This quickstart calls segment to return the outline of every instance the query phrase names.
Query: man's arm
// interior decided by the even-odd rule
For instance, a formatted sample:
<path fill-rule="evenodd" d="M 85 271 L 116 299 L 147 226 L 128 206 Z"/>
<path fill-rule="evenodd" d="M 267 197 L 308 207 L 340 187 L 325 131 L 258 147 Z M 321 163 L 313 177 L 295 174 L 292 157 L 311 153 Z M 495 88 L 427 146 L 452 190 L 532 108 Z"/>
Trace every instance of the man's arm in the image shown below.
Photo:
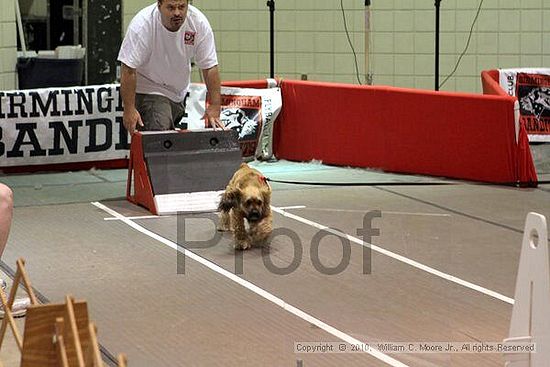
<path fill-rule="evenodd" d="M 224 128 L 224 124 L 220 121 L 221 105 L 221 83 L 218 66 L 215 66 L 211 68 L 202 70 L 204 80 L 207 88 L 209 104 L 203 117 L 205 120 L 206 126 Z"/>
<path fill-rule="evenodd" d="M 136 84 L 136 70 L 122 63 L 121 84 L 120 91 L 122 98 L 124 108 L 123 117 L 123 124 L 130 134 L 134 134 L 137 124 L 144 126 L 140 115 L 135 106 Z"/>

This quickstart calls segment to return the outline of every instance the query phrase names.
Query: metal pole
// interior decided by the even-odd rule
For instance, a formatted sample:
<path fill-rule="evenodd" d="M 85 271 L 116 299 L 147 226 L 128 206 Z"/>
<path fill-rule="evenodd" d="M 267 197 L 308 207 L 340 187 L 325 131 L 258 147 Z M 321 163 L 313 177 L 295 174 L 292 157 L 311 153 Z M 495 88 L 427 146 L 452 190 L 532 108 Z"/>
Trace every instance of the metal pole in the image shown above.
<path fill-rule="evenodd" d="M 79 35 L 80 21 L 79 17 L 80 15 L 80 7 L 79 0 L 74 0 L 73 3 L 73 44 L 76 45 L 80 44 L 80 33 Z"/>
<path fill-rule="evenodd" d="M 22 51 L 23 51 L 23 56 L 27 58 L 27 52 L 25 36 L 23 28 L 19 2 L 18 0 L 15 0 L 15 5 L 16 19 L 19 33 L 19 37 Z"/>
<path fill-rule="evenodd" d="M 435 17 L 436 21 L 435 28 L 435 90 L 439 92 L 439 59 L 440 49 L 439 45 L 440 31 L 440 6 L 441 0 L 435 0 L 435 4 L 436 12 Z"/>
<path fill-rule="evenodd" d="M 51 7 L 50 0 L 48 0 L 47 3 L 47 21 L 46 19 L 47 44 L 46 49 L 49 50 L 51 49 L 51 15 L 50 17 L 51 11 Z"/>
<path fill-rule="evenodd" d="M 371 13 L 370 9 L 371 1 L 367 0 L 365 2 L 365 73 L 366 81 L 367 85 L 372 85 L 373 79 L 370 70 L 370 29 L 371 31 L 370 22 Z"/>
<path fill-rule="evenodd" d="M 82 7 L 83 5 L 82 12 L 82 44 L 85 49 L 84 58 L 84 85 L 88 85 L 88 52 L 89 48 L 88 29 L 88 0 L 83 0 Z"/>
<path fill-rule="evenodd" d="M 270 15 L 270 78 L 274 79 L 275 75 L 275 37 L 274 22 L 275 4 L 275 0 L 267 0 L 267 6 L 269 7 Z"/>

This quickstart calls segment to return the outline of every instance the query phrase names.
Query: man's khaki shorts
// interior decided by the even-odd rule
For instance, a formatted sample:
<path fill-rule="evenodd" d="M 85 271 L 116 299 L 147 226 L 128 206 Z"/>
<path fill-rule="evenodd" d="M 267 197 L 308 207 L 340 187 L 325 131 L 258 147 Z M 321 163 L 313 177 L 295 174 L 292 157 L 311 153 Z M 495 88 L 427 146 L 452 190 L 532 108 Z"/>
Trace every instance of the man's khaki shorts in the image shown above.
<path fill-rule="evenodd" d="M 136 94 L 136 108 L 140 114 L 145 127 L 137 126 L 138 130 L 149 131 L 173 130 L 175 128 L 175 124 L 179 122 L 184 115 L 185 111 L 185 107 L 184 102 L 177 103 L 164 96 L 149 94 Z"/>

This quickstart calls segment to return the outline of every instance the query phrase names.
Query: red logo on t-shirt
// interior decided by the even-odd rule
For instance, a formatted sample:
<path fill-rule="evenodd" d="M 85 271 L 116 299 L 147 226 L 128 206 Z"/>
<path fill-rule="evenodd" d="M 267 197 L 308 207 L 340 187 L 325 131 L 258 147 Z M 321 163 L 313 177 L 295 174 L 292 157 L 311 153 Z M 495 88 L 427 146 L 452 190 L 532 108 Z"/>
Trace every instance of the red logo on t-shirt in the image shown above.
<path fill-rule="evenodd" d="M 195 32 L 187 31 L 186 31 L 184 37 L 186 46 L 187 45 L 194 45 L 195 37 Z"/>

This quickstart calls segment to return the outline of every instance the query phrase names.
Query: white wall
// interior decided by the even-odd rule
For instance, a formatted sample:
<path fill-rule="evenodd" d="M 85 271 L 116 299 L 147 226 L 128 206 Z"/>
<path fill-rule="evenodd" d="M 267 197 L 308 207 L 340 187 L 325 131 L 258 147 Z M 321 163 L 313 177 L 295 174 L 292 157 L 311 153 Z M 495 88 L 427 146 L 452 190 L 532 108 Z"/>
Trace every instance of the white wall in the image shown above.
<path fill-rule="evenodd" d="M 522 67 L 550 67 L 550 0 L 485 0 L 472 34 L 470 45 L 455 74 L 442 89 L 462 91 L 480 91 L 481 87 L 479 75 L 483 69 Z M 374 63 L 375 81 L 378 83 L 419 88 L 434 88 L 434 1 L 425 0 L 390 0 L 378 1 L 374 0 Z M 441 5 L 441 75 L 440 82 L 453 70 L 460 55 L 464 49 L 480 0 L 442 0 Z"/>
<path fill-rule="evenodd" d="M 16 89 L 16 80 L 15 67 L 17 59 L 16 46 L 16 39 L 15 4 L 14 0 L 2 0 L 0 15 L 0 90 L 7 90 Z"/>
<path fill-rule="evenodd" d="M 441 89 L 474 92 L 481 92 L 480 72 L 485 69 L 515 67 L 550 67 L 550 0 L 485 0 L 479 17 L 473 31 L 470 45 L 455 74 Z M 309 79 L 341 82 L 356 83 L 353 54 L 347 40 L 339 0 L 276 0 L 276 41 L 277 45 L 276 74 L 284 78 L 300 78 L 301 74 L 307 74 Z M 372 0 L 372 25 L 370 62 L 375 84 L 434 89 L 434 45 L 435 9 L 433 0 Z M 196 0 L 195 4 L 207 14 L 217 35 L 223 77 L 227 79 L 243 79 L 267 76 L 269 70 L 268 53 L 268 11 L 264 1 L 246 0 Z M 442 0 L 441 5 L 441 32 L 440 83 L 452 71 L 465 46 L 480 0 Z M 364 80 L 365 50 L 365 9 L 363 0 L 343 0 L 351 39 L 356 51 L 362 81 Z"/>
<path fill-rule="evenodd" d="M 441 89 L 471 92 L 481 92 L 479 73 L 485 69 L 504 67 L 550 67 L 550 0 L 484 0 L 482 10 L 472 35 L 470 45 L 455 74 Z M 279 77 L 295 79 L 306 73 L 310 80 L 356 83 L 353 56 L 345 34 L 339 0 L 276 0 L 276 73 Z M 434 0 L 372 0 L 371 67 L 375 84 L 434 89 Z M 215 33 L 223 80 L 266 78 L 269 73 L 269 13 L 265 0 L 194 0 L 193 3 L 207 14 Z M 441 5 L 441 41 L 440 82 L 451 72 L 464 48 L 480 0 L 442 0 Z M 0 15 L 0 87 L 6 89 L 15 88 L 15 19 L 12 0 L 0 0 L 7 3 Z M 365 81 L 364 0 L 343 0 L 350 36 L 357 53 L 361 80 Z M 150 4 L 155 0 L 123 0 L 124 29 L 138 10 Z M 198 80 L 198 73 L 194 73 L 194 80 Z"/>

